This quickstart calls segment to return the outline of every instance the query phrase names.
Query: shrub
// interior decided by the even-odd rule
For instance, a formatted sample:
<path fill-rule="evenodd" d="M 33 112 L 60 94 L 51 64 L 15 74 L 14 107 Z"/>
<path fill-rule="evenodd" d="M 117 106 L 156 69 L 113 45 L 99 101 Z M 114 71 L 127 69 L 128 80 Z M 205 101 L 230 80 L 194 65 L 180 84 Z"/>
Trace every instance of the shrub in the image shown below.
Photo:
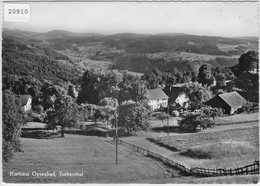
<path fill-rule="evenodd" d="M 167 114 L 163 112 L 162 112 L 157 115 L 157 119 L 161 120 L 163 124 L 163 121 L 169 118 L 169 114 Z"/>
<path fill-rule="evenodd" d="M 172 112 L 172 116 L 177 117 L 180 115 L 178 111 L 177 110 L 173 110 Z"/>
<path fill-rule="evenodd" d="M 195 146 L 190 148 L 186 151 L 181 152 L 181 155 L 187 156 L 192 158 L 203 159 L 220 159 L 227 158 L 244 157 L 251 154 L 256 153 L 257 153 L 257 149 L 254 148 L 254 147 L 247 143 L 239 141 L 224 141 L 226 142 L 221 142 L 209 144 L 204 144 L 197 146 Z"/>
<path fill-rule="evenodd" d="M 16 98 L 15 95 L 9 90 L 7 90 L 3 92 L 3 100 L 2 121 L 2 136 L 3 142 L 2 140 L 3 148 L 2 146 L 3 152 L 3 161 L 7 162 L 8 161 L 13 157 L 15 152 L 20 151 L 20 141 L 21 127 L 25 122 L 24 114 L 21 109 L 20 99 Z"/>

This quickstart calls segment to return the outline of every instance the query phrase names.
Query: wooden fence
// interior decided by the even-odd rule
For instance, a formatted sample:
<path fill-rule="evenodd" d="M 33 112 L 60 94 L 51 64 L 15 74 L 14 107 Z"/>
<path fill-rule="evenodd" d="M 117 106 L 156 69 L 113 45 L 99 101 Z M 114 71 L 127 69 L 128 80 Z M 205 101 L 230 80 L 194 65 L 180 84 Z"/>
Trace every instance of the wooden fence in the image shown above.
<path fill-rule="evenodd" d="M 145 155 L 161 161 L 169 166 L 176 168 L 182 171 L 182 173 L 190 175 L 201 176 L 209 177 L 212 176 L 223 176 L 240 175 L 255 174 L 259 174 L 259 161 L 255 161 L 253 164 L 247 165 L 246 166 L 234 169 L 212 169 L 202 168 L 196 167 L 191 169 L 187 168 L 183 165 L 176 162 L 168 158 L 167 158 L 160 154 L 154 152 L 135 145 L 118 139 L 118 144 L 120 144 L 128 148 L 136 151 Z"/>

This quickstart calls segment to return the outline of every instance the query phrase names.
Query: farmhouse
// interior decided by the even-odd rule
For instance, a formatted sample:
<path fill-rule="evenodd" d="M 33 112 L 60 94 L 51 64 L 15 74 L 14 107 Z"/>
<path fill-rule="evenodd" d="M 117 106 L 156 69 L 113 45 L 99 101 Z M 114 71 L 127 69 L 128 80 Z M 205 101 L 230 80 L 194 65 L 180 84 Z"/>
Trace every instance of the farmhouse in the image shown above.
<path fill-rule="evenodd" d="M 148 105 L 151 106 L 151 107 L 153 111 L 158 109 L 162 107 L 164 108 L 168 106 L 168 99 L 169 97 L 165 94 L 163 90 L 159 88 L 155 89 L 152 89 L 148 90 L 148 99 L 149 97 Z"/>
<path fill-rule="evenodd" d="M 208 105 L 209 106 L 220 108 L 224 109 L 226 114 L 230 114 L 229 115 L 233 114 L 246 103 L 246 101 L 240 94 L 235 91 L 227 93 L 221 94 L 220 94 L 205 102 L 204 104 Z"/>
<path fill-rule="evenodd" d="M 178 104 L 180 106 L 184 108 L 187 108 L 188 106 L 188 99 L 185 93 L 183 91 L 182 93 L 181 87 L 184 85 L 182 84 L 177 84 L 175 85 L 167 86 L 164 88 L 164 92 L 169 96 L 169 104 L 174 106 L 174 105 Z"/>
<path fill-rule="evenodd" d="M 31 110 L 32 98 L 30 95 L 20 95 L 20 97 L 19 97 L 21 102 L 21 106 L 23 111 L 26 112 L 30 110 Z"/>

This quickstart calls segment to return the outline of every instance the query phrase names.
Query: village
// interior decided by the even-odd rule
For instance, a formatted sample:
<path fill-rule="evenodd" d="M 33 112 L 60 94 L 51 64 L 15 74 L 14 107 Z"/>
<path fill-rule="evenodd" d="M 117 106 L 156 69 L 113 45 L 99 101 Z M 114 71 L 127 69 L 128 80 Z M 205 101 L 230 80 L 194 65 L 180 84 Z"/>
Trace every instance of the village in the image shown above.
<path fill-rule="evenodd" d="M 258 21 L 256 3 L 192 3 L 188 4 L 179 2 L 152 3 L 98 3 L 94 2 L 66 3 L 41 3 L 29 2 L 31 10 L 30 21 L 18 23 L 7 20 L 3 21 L 2 40 L 2 181 L 6 184 L 79 184 L 237 184 L 256 184 L 259 180 L 259 52 Z"/>
<path fill-rule="evenodd" d="M 212 176 L 250 174 L 259 173 L 258 152 L 257 148 L 258 142 L 258 92 L 258 84 L 254 78 L 259 75 L 255 67 L 259 63 L 252 58 L 247 71 L 242 72 L 238 77 L 231 80 L 220 79 L 214 80 L 208 85 L 209 80 L 204 77 L 210 77 L 204 65 L 198 70 L 202 77 L 199 81 L 171 85 L 158 83 L 157 88 L 151 89 L 141 86 L 137 87 L 139 77 L 124 72 L 123 76 L 128 77 L 127 81 L 121 85 L 119 80 L 119 92 L 109 92 L 109 86 L 111 91 L 115 90 L 109 83 L 117 79 L 120 74 L 118 71 L 112 71 L 107 74 L 96 74 L 99 78 L 87 71 L 84 75 L 88 77 L 87 81 L 93 83 L 93 78 L 103 86 L 103 94 L 116 95 L 123 100 L 120 106 L 115 97 L 104 97 L 101 101 L 101 106 L 96 105 L 82 104 L 78 107 L 71 105 L 71 98 L 59 98 L 61 93 L 58 89 L 49 88 L 48 95 L 54 104 L 45 115 L 41 111 L 32 115 L 33 99 L 32 95 L 20 95 L 21 108 L 27 121 L 22 127 L 21 140 L 37 139 L 42 140 L 59 138 L 60 134 L 65 139 L 73 139 L 77 136 L 87 136 L 88 141 L 93 136 L 109 139 L 111 147 L 116 144 L 116 152 L 111 154 L 116 157 L 115 164 L 124 164 L 125 159 L 121 155 L 127 148 L 142 153 L 146 152 L 146 156 L 150 156 L 154 158 L 163 157 L 157 160 L 163 163 L 169 161 L 173 169 L 179 170 L 181 175 Z M 201 172 L 192 171 L 196 166 L 206 170 Z M 73 93 L 80 98 L 82 94 L 73 89 Z M 242 166 L 252 166 L 246 173 Z M 235 172 L 224 172 L 227 166 Z M 250 86 L 245 89 L 245 83 L 252 82 Z M 128 86 L 136 87 L 132 89 L 124 89 Z M 93 94 L 89 94 L 89 99 L 93 99 Z M 196 143 L 188 141 L 197 139 Z M 143 100 L 139 103 L 132 100 Z M 95 153 L 102 153 L 95 149 Z M 224 157 L 228 161 L 222 161 Z M 220 172 L 214 172 L 218 168 Z M 105 84 L 101 82 L 106 79 Z M 145 108 L 143 104 L 148 104 Z M 90 118 L 91 110 L 93 114 Z M 236 153 L 241 153 L 241 157 Z M 242 55 L 248 55 L 250 52 Z M 42 117 L 48 118 L 42 120 Z M 174 175 L 177 173 L 169 173 Z"/>

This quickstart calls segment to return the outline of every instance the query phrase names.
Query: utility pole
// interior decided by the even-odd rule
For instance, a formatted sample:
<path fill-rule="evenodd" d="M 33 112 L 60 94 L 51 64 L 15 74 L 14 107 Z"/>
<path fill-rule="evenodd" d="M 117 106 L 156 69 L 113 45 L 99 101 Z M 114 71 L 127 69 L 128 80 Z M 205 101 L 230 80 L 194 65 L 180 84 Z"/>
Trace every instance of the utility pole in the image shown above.
<path fill-rule="evenodd" d="M 116 130 L 115 128 L 116 135 L 115 133 L 116 137 L 115 135 L 116 139 L 116 164 L 118 164 L 118 132 L 117 119 L 117 112 L 115 115 L 115 120 Z"/>
<path fill-rule="evenodd" d="M 167 122 L 167 126 L 168 130 L 167 128 L 168 131 L 167 136 L 169 136 L 169 119 L 170 115 L 169 110 L 169 103 L 167 106 L 168 113 Z"/>

